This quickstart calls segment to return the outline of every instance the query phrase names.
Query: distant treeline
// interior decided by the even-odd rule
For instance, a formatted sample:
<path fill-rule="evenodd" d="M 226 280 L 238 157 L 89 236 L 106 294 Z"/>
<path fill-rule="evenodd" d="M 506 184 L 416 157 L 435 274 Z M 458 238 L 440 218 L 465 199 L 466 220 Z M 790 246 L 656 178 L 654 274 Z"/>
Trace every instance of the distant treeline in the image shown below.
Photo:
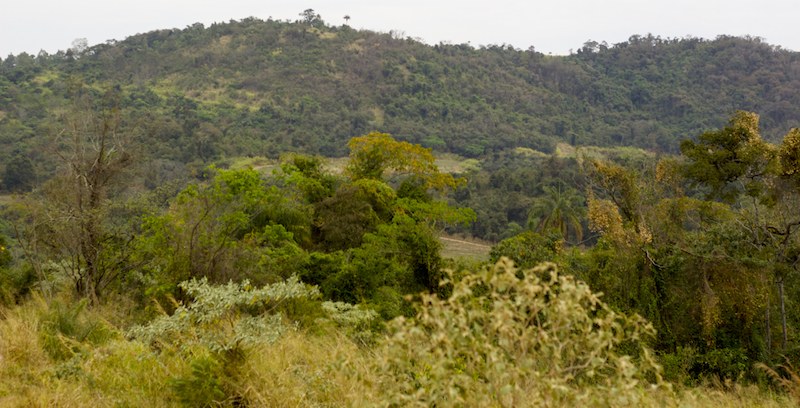
<path fill-rule="evenodd" d="M 10 55 L 0 61 L 0 163 L 22 154 L 38 165 L 38 171 L 48 174 L 46 150 L 58 132 L 57 120 L 85 82 L 97 101 L 112 98 L 122 110 L 131 145 L 139 145 L 143 156 L 166 161 L 207 163 L 222 157 L 253 155 L 277 156 L 285 150 L 343 157 L 347 139 L 375 130 L 440 151 L 478 157 L 518 146 L 551 153 L 559 141 L 573 145 L 634 146 L 661 152 L 677 153 L 678 141 L 723 125 L 736 109 L 759 112 L 764 136 L 773 141 L 800 124 L 800 54 L 766 44 L 760 38 L 737 37 L 665 39 L 651 35 L 631 37 L 627 42 L 611 45 L 589 41 L 572 56 L 550 56 L 505 45 L 481 46 L 442 44 L 430 46 L 408 38 L 326 24 L 316 13 L 314 18 L 288 22 L 251 18 L 208 26 L 199 23 L 182 29 L 158 30 L 92 46 L 76 41 L 74 48 L 51 55 Z"/>

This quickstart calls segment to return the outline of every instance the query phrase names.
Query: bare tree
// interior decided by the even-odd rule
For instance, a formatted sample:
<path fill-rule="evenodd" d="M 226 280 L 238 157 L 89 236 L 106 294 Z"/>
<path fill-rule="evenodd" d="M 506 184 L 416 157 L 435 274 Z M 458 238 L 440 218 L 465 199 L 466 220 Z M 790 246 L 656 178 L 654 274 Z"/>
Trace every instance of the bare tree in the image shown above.
<path fill-rule="evenodd" d="M 131 155 L 126 151 L 120 127 L 120 113 L 112 90 L 106 97 L 113 100 L 97 113 L 85 97 L 78 98 L 74 110 L 62 118 L 63 128 L 55 139 L 56 153 L 63 165 L 59 172 L 40 189 L 31 209 L 33 224 L 29 240 L 38 240 L 42 250 L 47 249 L 48 260 L 60 266 L 73 282 L 78 293 L 96 303 L 103 289 L 126 269 L 127 251 L 118 251 L 125 246 L 124 234 L 119 234 L 109 223 L 110 191 L 117 186 L 124 172 L 132 163 Z"/>

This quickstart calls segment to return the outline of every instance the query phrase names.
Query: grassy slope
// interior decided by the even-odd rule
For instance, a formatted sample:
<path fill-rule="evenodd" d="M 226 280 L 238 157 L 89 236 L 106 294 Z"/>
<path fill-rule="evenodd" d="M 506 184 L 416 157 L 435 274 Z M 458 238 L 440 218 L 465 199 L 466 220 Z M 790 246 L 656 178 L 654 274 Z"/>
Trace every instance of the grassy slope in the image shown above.
<path fill-rule="evenodd" d="M 193 375 L 189 361 L 174 350 L 153 351 L 141 343 L 124 339 L 118 331 L 103 343 L 93 346 L 67 338 L 61 339 L 81 351 L 71 359 L 53 360 L 43 336 L 43 317 L 49 313 L 47 305 L 40 300 L 0 311 L 0 407 L 86 407 L 140 406 L 157 407 L 182 406 L 174 389 L 175 379 Z M 346 337 L 334 331 L 315 332 L 292 331 L 272 346 L 258 346 L 247 351 L 244 362 L 232 387 L 258 406 L 316 407 L 382 406 L 378 381 L 379 375 L 369 362 L 376 357 L 373 351 L 358 347 Z M 728 384 L 727 388 L 710 386 L 680 389 L 675 394 L 665 389 L 642 391 L 642 399 L 637 406 L 714 407 L 780 407 L 793 405 L 787 397 L 751 387 Z M 118 312 L 108 306 L 89 312 L 94 321 L 111 321 Z M 537 406 L 537 401 L 529 401 L 530 406 Z M 194 359 L 202 355 L 189 353 Z M 199 387 L 192 392 L 204 392 Z"/>

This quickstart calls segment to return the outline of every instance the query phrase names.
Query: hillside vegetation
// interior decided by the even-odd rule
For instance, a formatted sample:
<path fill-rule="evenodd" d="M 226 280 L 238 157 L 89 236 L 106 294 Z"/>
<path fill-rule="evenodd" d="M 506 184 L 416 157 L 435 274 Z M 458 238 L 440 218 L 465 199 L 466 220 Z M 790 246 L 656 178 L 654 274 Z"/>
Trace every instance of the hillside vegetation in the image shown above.
<path fill-rule="evenodd" d="M 800 401 L 800 301 L 800 155 L 798 55 L 749 38 L 669 39 L 636 36 L 616 46 L 588 42 L 573 56 L 553 57 L 503 46 L 427 45 L 405 38 L 326 25 L 311 9 L 297 22 L 247 20 L 148 33 L 92 47 L 77 46 L 58 55 L 15 55 L 0 61 L 0 153 L 3 194 L 0 203 L 0 406 L 422 406 L 786 406 Z"/>
<path fill-rule="evenodd" d="M 0 159 L 7 160 L 17 152 L 38 157 L 56 132 L 54 122 L 73 98 L 77 83 L 85 82 L 93 93 L 115 92 L 125 113 L 125 122 L 137 129 L 133 139 L 148 159 L 207 162 L 222 157 L 256 155 L 276 157 L 287 150 L 343 157 L 345 142 L 352 136 L 379 130 L 442 152 L 474 157 L 521 146 L 551 154 L 559 141 L 573 145 L 634 146 L 662 152 L 677 152 L 678 141 L 720 126 L 737 109 L 760 112 L 765 137 L 775 140 L 797 124 L 800 116 L 800 54 L 770 46 L 757 38 L 667 39 L 650 36 L 632 36 L 628 41 L 610 46 L 589 42 L 570 56 L 552 56 L 502 45 L 481 46 L 442 44 L 429 46 L 411 39 L 327 24 L 315 15 L 295 22 L 263 21 L 253 18 L 205 27 L 199 23 L 185 28 L 155 31 L 89 47 L 78 47 L 52 55 L 11 55 L 0 61 Z"/>

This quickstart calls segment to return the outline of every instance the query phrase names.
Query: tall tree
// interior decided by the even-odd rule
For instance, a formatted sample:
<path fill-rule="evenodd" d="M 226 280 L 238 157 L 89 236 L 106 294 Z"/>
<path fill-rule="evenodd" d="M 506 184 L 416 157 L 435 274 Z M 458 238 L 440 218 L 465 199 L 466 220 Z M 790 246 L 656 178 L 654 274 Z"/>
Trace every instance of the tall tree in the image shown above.
<path fill-rule="evenodd" d="M 57 262 L 61 263 L 73 282 L 78 293 L 96 303 L 104 289 L 130 267 L 126 262 L 129 252 L 125 250 L 127 238 L 110 223 L 113 190 L 119 191 L 123 173 L 134 162 L 126 149 L 127 134 L 121 128 L 120 111 L 117 104 L 119 95 L 112 89 L 106 94 L 100 112 L 94 110 L 86 89 L 77 83 L 75 91 L 76 95 L 73 111 L 64 116 L 62 129 L 56 137 L 55 145 L 60 147 L 57 153 L 63 166 L 59 173 L 43 187 L 38 214 L 39 218 L 35 239 L 43 240 Z"/>
<path fill-rule="evenodd" d="M 730 203 L 737 212 L 739 235 L 743 241 L 736 249 L 738 257 L 745 257 L 747 261 L 758 260 L 771 275 L 777 288 L 782 332 L 782 348 L 787 347 L 788 337 L 787 318 L 785 304 L 785 285 L 791 271 L 796 273 L 800 259 L 800 194 L 796 181 L 798 149 L 800 134 L 795 128 L 785 136 L 780 147 L 762 140 L 759 130 L 759 117 L 755 113 L 739 111 L 735 114 L 727 127 L 702 134 L 697 141 L 684 141 L 680 148 L 688 160 L 685 170 L 687 177 L 700 187 L 705 189 L 707 197 Z M 770 306 L 766 305 L 764 309 L 768 320 Z"/>

